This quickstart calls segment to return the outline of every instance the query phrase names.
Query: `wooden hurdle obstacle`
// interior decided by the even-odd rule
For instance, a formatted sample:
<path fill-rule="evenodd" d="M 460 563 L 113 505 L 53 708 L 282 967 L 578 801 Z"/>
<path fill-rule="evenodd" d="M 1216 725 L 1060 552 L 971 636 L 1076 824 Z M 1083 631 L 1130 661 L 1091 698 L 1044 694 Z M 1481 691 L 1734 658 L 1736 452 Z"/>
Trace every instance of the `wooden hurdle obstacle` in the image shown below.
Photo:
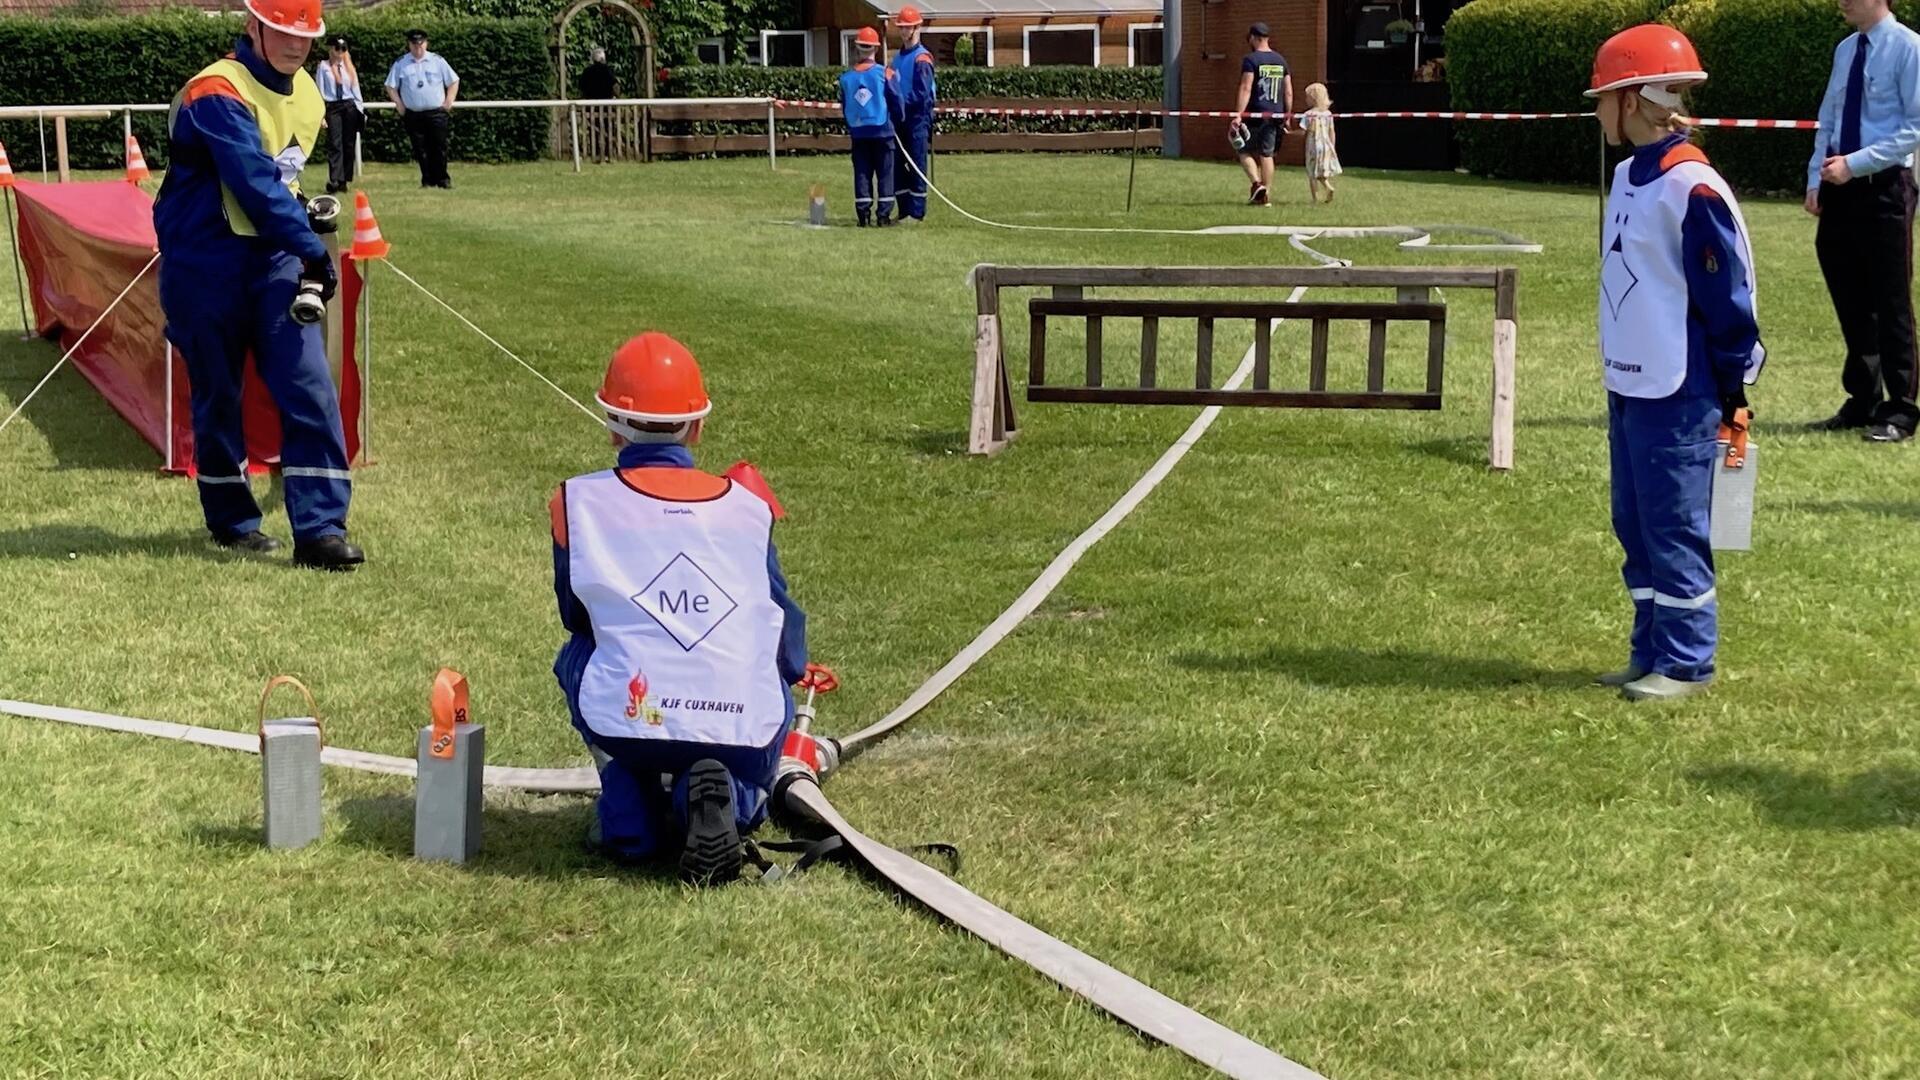
<path fill-rule="evenodd" d="M 974 387 L 969 452 L 993 454 L 1018 434 L 1000 320 L 1001 290 L 1014 287 L 1051 287 L 1052 296 L 1030 300 L 1028 401 L 1152 405 L 1206 405 L 1305 408 L 1438 410 L 1442 403 L 1448 308 L 1432 299 L 1435 288 L 1481 288 L 1494 293 L 1489 467 L 1502 471 L 1512 468 L 1518 270 L 1513 268 L 1057 267 L 1008 267 L 983 264 L 973 270 L 977 304 Z M 1085 291 L 1091 288 L 1394 288 L 1393 302 L 1148 299 L 1090 299 Z M 1426 380 L 1421 391 L 1389 391 L 1385 379 L 1388 326 L 1396 321 L 1427 324 Z M 1369 324 L 1366 388 L 1353 390 L 1328 389 L 1327 372 L 1331 326 L 1352 319 Z M 1231 389 L 1213 386 L 1215 324 L 1219 319 L 1254 321 L 1253 365 L 1248 387 Z M 1280 319 L 1312 324 L 1306 388 L 1276 389 L 1272 384 L 1272 327 Z M 1193 319 L 1197 327 L 1194 386 L 1159 385 L 1159 325 L 1163 319 Z M 1047 372 L 1049 319 L 1080 318 L 1086 327 L 1086 358 L 1081 386 L 1051 382 Z M 1105 324 L 1110 318 L 1140 321 L 1139 377 L 1135 385 L 1108 385 L 1104 351 Z"/>

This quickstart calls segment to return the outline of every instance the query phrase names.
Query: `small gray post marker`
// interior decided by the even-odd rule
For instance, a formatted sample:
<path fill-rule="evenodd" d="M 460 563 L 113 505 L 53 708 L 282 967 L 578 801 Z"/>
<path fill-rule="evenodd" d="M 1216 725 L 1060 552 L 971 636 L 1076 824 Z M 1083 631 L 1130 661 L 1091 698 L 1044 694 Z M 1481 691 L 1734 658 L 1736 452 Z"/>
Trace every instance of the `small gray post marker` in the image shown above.
<path fill-rule="evenodd" d="M 417 859 L 463 863 L 478 854 L 481 845 L 484 753 L 484 728 L 468 721 L 468 692 L 465 677 L 444 668 L 435 679 L 432 697 L 433 722 L 420 730 L 418 741 L 414 854 Z"/>
<path fill-rule="evenodd" d="M 267 698 L 278 685 L 293 685 L 306 695 L 309 712 L 316 713 L 311 695 L 301 683 L 288 676 L 277 676 L 269 682 L 262 698 L 260 727 L 266 845 L 274 849 L 298 849 L 319 838 L 322 832 L 321 773 L 322 730 L 317 716 L 265 720 Z"/>

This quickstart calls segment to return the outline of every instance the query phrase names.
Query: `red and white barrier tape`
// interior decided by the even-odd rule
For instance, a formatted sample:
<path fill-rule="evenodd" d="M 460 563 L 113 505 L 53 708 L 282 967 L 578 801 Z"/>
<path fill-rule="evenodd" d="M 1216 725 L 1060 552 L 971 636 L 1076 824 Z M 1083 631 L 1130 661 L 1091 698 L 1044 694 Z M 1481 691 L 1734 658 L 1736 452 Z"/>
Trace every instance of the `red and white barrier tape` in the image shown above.
<path fill-rule="evenodd" d="M 1195 110 L 1076 108 L 1061 109 L 936 106 L 936 112 L 958 115 L 1071 118 L 1136 116 L 1229 119 L 1240 114 L 1222 110 Z M 1525 121 L 1592 118 L 1593 114 L 1561 112 L 1543 113 L 1492 112 L 1371 111 L 1334 114 L 1336 119 L 1416 119 L 1470 121 Z M 1697 118 L 1690 121 L 1691 126 L 1766 129 L 1818 130 L 1818 121 L 1727 118 Z M 790 101 L 775 99 L 776 108 L 840 111 L 839 103 L 802 100 Z M 1278 114 L 1249 114 L 1250 117 L 1279 118 Z"/>

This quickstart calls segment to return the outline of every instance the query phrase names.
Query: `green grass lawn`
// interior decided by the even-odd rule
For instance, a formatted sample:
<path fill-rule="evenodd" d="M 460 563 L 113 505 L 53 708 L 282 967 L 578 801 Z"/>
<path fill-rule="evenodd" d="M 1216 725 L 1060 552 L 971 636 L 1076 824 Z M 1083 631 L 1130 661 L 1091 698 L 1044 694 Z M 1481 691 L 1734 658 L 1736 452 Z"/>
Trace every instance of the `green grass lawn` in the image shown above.
<path fill-rule="evenodd" d="M 1630 706 L 1584 683 L 1622 660 L 1629 609 L 1607 520 L 1606 439 L 1594 341 L 1595 193 L 1406 174 L 1350 173 L 1333 208 L 1312 209 L 1292 175 L 1269 212 L 1237 205 L 1244 183 L 1224 166 L 1145 160 L 1131 216 L 1118 157 L 983 156 L 942 159 L 937 178 L 963 205 L 1006 221 L 1179 228 L 1250 222 L 1498 224 L 1547 245 L 1522 267 L 1517 470 L 1485 471 L 1490 298 L 1453 290 L 1446 410 L 1421 414 L 1230 411 L 1140 510 L 1090 554 L 1040 612 L 906 730 L 837 776 L 828 792 L 848 817 L 886 841 L 956 841 L 975 892 L 1330 1077 L 1909 1077 L 1920 1074 L 1920 742 L 1912 661 L 1920 474 L 1914 451 L 1797 431 L 1838 404 L 1839 337 L 1812 254 L 1812 222 L 1789 203 L 1751 204 L 1771 365 L 1754 397 L 1766 456 L 1755 552 L 1722 560 L 1722 682 L 1675 708 Z M 617 871 L 580 850 L 591 807 L 578 798 L 489 797 L 486 852 L 467 868 L 412 863 L 409 784 L 330 771 L 326 839 L 296 854 L 261 850 L 257 761 L 216 751 L 0 716 L 0 1074 L 34 1076 L 1202 1076 L 1200 1067 L 1125 1030 L 1022 967 L 834 866 L 779 888 L 690 892 L 669 878 Z M 845 163 L 816 157 L 604 167 L 576 177 L 561 163 L 456 170 L 457 192 L 420 192 L 409 169 L 377 167 L 367 183 L 396 262 L 583 399 L 613 347 L 643 327 L 673 332 L 700 356 L 717 403 L 702 458 L 758 462 L 791 512 L 779 540 L 816 652 L 847 684 L 821 711 L 828 731 L 852 731 L 896 704 L 995 615 L 1186 428 L 1192 409 L 1022 407 L 1022 438 L 994 460 L 965 456 L 975 262 L 1305 265 L 1282 239 L 1001 233 L 935 207 L 928 225 L 889 232 L 795 229 L 816 181 L 846 218 Z M 406 755 L 439 665 L 467 672 L 493 761 L 531 766 L 585 761 L 548 668 L 558 642 L 544 502 L 562 478 L 609 463 L 607 440 L 578 412 L 389 274 L 376 281 L 375 465 L 359 472 L 351 525 L 372 561 L 348 577 L 223 556 L 202 540 L 196 498 L 72 371 L 63 372 L 0 439 L 0 696 L 247 731 L 264 680 L 291 671 L 314 688 L 335 745 Z M 0 405 L 8 412 L 58 354 L 0 332 Z M 1327 249 L 1368 264 L 1502 261 L 1329 241 Z M 1249 339 L 1222 331 L 1215 371 L 1229 370 Z M 1282 371 L 1303 369 L 1300 328 L 1286 327 Z M 1107 367 L 1125 373 L 1132 335 L 1114 330 Z M 1024 370 L 1025 336 L 1009 316 L 1012 360 Z M 0 273 L 0 321 L 17 309 Z"/>

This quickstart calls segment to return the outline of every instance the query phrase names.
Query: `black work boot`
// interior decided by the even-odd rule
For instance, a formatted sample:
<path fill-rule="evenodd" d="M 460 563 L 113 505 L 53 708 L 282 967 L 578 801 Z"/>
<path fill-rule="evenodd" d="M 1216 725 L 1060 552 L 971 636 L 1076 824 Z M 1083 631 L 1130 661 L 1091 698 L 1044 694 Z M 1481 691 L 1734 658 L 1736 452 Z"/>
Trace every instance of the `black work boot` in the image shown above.
<path fill-rule="evenodd" d="M 688 772 L 687 805 L 688 826 L 679 866 L 682 879 L 700 886 L 726 884 L 738 878 L 743 864 L 742 844 L 737 829 L 731 775 L 724 765 L 714 759 L 701 759 Z"/>
<path fill-rule="evenodd" d="M 350 571 L 365 561 L 364 551 L 340 535 L 330 535 L 313 541 L 296 541 L 293 560 L 297 566 L 334 571 Z"/>
<path fill-rule="evenodd" d="M 256 554 L 267 554 L 278 550 L 282 546 L 278 540 L 256 529 L 243 534 L 214 535 L 213 540 L 221 548 L 244 551 Z"/>

